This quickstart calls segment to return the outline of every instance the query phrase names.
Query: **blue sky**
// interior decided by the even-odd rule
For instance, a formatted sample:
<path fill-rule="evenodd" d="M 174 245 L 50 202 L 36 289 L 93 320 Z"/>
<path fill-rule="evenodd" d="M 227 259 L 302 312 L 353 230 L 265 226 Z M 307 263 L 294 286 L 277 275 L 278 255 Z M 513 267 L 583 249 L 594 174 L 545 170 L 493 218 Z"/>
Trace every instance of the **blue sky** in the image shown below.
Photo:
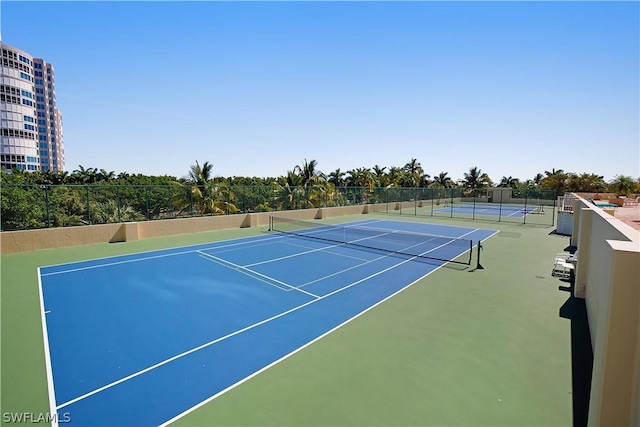
<path fill-rule="evenodd" d="M 69 2 L 1 2 L 2 41 L 51 62 L 55 67 L 58 105 L 63 113 L 66 167 L 70 172 L 80 165 L 122 172 L 184 176 L 195 160 L 212 162 L 218 176 L 281 176 L 305 159 L 316 159 L 322 172 L 375 166 L 402 166 L 415 157 L 430 175 L 444 171 L 457 180 L 474 165 L 498 182 L 503 175 L 527 179 L 552 168 L 579 173 L 596 173 L 610 180 L 617 174 L 640 176 L 639 2 Z"/>

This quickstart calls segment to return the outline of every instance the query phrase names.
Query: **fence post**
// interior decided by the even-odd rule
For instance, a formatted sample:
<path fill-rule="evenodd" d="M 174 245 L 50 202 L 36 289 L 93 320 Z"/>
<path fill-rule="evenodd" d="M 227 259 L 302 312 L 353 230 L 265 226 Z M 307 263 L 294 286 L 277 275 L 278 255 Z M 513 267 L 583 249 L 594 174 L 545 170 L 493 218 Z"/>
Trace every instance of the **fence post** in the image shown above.
<path fill-rule="evenodd" d="M 91 223 L 90 204 L 90 199 L 89 186 L 87 185 L 85 185 L 86 197 L 86 205 L 87 217 L 87 221 L 90 225 Z"/>
<path fill-rule="evenodd" d="M 193 192 L 189 189 L 187 189 L 189 196 L 190 208 L 190 212 L 192 218 L 194 215 L 194 209 Z"/>
<path fill-rule="evenodd" d="M 120 197 L 119 186 L 120 185 L 116 186 L 116 194 L 117 210 L 117 214 L 118 222 L 122 222 L 121 213 L 121 208 Z"/>
<path fill-rule="evenodd" d="M 174 218 L 173 201 L 173 188 L 170 184 L 169 187 L 169 218 L 173 219 Z"/>
<path fill-rule="evenodd" d="M 450 190 L 450 218 L 453 218 L 453 211 L 454 205 L 453 196 L 454 192 L 452 187 Z"/>
<path fill-rule="evenodd" d="M 150 220 L 149 209 L 149 197 L 148 186 L 149 185 L 145 186 L 146 205 L 146 220 L 148 221 Z"/>
<path fill-rule="evenodd" d="M 45 201 L 46 205 L 47 221 L 47 228 L 51 228 L 50 213 L 50 205 L 49 196 L 50 186 L 45 186 Z"/>

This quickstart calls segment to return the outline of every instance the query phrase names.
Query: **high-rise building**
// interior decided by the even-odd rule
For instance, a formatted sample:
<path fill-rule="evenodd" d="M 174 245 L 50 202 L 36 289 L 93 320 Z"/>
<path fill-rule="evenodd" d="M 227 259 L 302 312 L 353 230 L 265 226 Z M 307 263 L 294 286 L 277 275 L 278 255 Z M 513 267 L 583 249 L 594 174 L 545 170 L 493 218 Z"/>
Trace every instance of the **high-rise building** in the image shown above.
<path fill-rule="evenodd" d="M 42 59 L 36 58 L 21 50 L 1 42 L 2 62 L 0 68 L 0 166 L 5 170 L 14 168 L 30 171 L 41 170 L 64 171 L 64 148 L 62 126 L 62 115 L 56 106 L 55 76 L 53 66 Z"/>

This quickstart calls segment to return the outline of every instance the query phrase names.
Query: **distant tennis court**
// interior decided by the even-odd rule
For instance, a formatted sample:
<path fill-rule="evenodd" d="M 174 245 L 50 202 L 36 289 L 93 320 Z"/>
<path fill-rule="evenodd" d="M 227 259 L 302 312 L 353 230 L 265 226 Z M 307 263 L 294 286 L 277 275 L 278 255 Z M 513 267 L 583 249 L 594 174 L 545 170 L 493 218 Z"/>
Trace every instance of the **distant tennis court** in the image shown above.
<path fill-rule="evenodd" d="M 480 216 L 488 216 L 510 218 L 524 218 L 526 215 L 542 213 L 544 212 L 542 205 L 533 203 L 528 205 L 498 204 L 494 203 L 448 203 L 442 207 L 433 211 L 437 213 L 468 214 L 474 214 Z"/>
<path fill-rule="evenodd" d="M 335 226 L 274 218 L 271 225 L 274 232 L 255 237 L 39 268 L 42 317 L 45 340 L 51 411 L 64 420 L 67 412 L 73 425 L 162 425 L 171 422 L 299 350 L 451 261 L 468 265 L 471 261 L 470 247 L 495 234 L 494 230 L 377 220 L 362 221 Z"/>

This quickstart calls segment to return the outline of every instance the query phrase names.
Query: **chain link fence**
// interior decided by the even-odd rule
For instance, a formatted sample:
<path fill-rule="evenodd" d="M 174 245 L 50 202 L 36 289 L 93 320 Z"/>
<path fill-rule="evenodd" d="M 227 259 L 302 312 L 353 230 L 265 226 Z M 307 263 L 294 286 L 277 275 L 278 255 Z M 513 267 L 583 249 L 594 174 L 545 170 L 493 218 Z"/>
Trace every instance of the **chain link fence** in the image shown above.
<path fill-rule="evenodd" d="M 533 189 L 525 191 L 492 188 L 467 192 L 457 188 L 382 188 L 321 186 L 293 187 L 277 184 L 265 186 L 231 186 L 224 184 L 215 184 L 199 187 L 176 184 L 159 186 L 101 184 L 103 185 L 2 185 L 0 189 L 1 209 L 0 224 L 1 230 L 17 230 L 177 218 L 241 213 L 264 212 L 371 204 L 374 211 L 391 214 L 493 220 L 545 225 L 554 225 L 556 192 Z"/>
<path fill-rule="evenodd" d="M 489 188 L 467 191 L 457 188 L 450 189 L 442 188 L 385 188 L 380 190 L 379 198 L 385 201 L 374 205 L 374 211 L 394 215 L 408 215 L 505 222 L 551 226 L 555 225 L 557 192 L 553 190 L 545 190 L 533 188 L 524 190 L 508 188 Z"/>

